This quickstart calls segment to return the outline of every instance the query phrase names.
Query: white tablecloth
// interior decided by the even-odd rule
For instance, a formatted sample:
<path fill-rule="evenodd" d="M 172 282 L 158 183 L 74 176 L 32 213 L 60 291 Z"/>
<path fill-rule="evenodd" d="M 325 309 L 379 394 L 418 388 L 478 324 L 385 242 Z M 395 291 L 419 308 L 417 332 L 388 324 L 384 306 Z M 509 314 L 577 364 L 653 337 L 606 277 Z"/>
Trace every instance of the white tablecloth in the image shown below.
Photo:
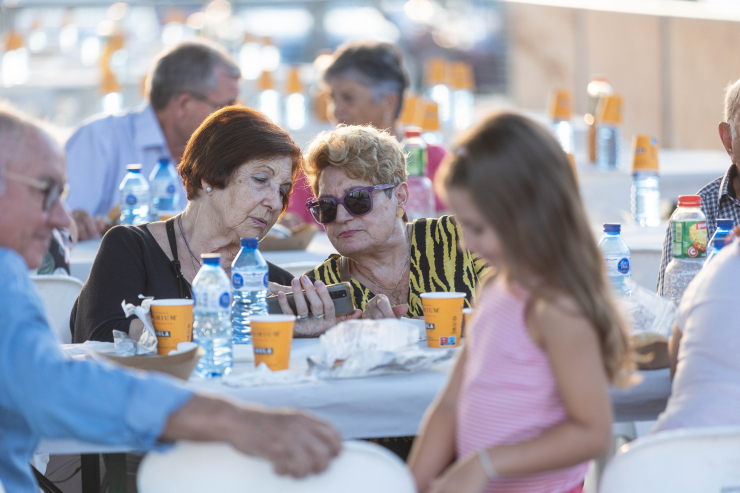
<path fill-rule="evenodd" d="M 325 380 L 312 384 L 289 386 L 246 388 L 233 388 L 225 386 L 217 379 L 206 380 L 193 378 L 187 383 L 188 388 L 198 392 L 229 396 L 243 401 L 271 406 L 289 406 L 304 409 L 335 425 L 346 439 L 415 435 L 423 415 L 437 393 L 443 388 L 453 363 L 447 362 L 426 371 L 405 375 L 391 375 L 357 379 Z M 611 390 L 616 421 L 654 420 L 664 408 L 670 392 L 670 381 L 668 369 L 642 372 L 644 382 L 626 391 Z M 126 447 L 115 447 L 87 444 L 72 440 L 43 440 L 37 451 L 44 453 L 98 453 L 127 451 Z M 292 347 L 291 371 L 306 372 L 306 357 L 317 352 L 318 339 L 295 339 Z M 249 361 L 251 346 L 241 346 L 236 349 L 234 373 L 253 371 L 253 363 Z"/>

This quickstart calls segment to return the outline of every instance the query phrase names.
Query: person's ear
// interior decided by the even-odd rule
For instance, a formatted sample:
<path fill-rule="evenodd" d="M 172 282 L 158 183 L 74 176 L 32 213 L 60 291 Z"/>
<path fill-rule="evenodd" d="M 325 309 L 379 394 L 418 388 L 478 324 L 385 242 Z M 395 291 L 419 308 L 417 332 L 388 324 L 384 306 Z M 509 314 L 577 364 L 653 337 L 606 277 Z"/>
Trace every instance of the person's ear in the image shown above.
<path fill-rule="evenodd" d="M 212 186 L 208 184 L 205 180 L 202 179 L 201 182 L 201 186 L 204 191 L 207 195 L 212 195 L 210 194 L 214 191 L 213 190 Z"/>
<path fill-rule="evenodd" d="M 189 107 L 192 102 L 194 98 L 188 93 L 184 92 L 174 95 L 167 106 L 172 109 L 178 119 L 184 119 L 189 113 Z"/>
<path fill-rule="evenodd" d="M 407 202 L 409 197 L 409 191 L 407 183 L 402 183 L 396 187 L 395 191 L 395 195 L 397 200 L 398 206 L 405 208 Z"/>
<path fill-rule="evenodd" d="M 721 140 L 726 151 L 731 158 L 734 164 L 735 160 L 733 153 L 732 140 L 733 142 L 733 130 L 730 124 L 725 122 L 720 122 L 718 126 L 719 134 Z"/>

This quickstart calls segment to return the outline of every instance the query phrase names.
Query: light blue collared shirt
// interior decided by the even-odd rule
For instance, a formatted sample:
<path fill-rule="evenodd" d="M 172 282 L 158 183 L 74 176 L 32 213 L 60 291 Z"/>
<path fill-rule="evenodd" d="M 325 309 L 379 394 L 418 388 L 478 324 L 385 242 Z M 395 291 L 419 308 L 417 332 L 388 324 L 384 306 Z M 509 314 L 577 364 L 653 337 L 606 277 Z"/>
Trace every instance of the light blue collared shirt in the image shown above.
<path fill-rule="evenodd" d="M 172 159 L 162 130 L 151 105 L 147 104 L 138 109 L 116 115 L 97 115 L 83 123 L 68 140 L 66 144 L 66 160 L 70 191 L 66 204 L 73 210 L 82 209 L 94 216 L 101 215 L 107 216 L 111 207 L 119 203 L 119 186 L 126 172 L 126 165 L 131 164 L 141 164 L 143 174 L 147 179 L 160 158 Z M 180 196 L 184 200 L 184 189 Z"/>
<path fill-rule="evenodd" d="M 129 445 L 136 449 L 143 450 L 161 445 L 157 440 L 164 428 L 168 416 L 192 397 L 193 393 L 176 385 L 174 379 L 141 373 L 137 374 L 106 367 L 95 362 L 72 360 L 63 353 L 49 328 L 42 303 L 29 277 L 25 260 L 12 250 L 0 247 L 0 481 L 8 493 L 34 493 L 38 491 L 28 462 L 41 438 L 77 438 L 91 443 Z"/>

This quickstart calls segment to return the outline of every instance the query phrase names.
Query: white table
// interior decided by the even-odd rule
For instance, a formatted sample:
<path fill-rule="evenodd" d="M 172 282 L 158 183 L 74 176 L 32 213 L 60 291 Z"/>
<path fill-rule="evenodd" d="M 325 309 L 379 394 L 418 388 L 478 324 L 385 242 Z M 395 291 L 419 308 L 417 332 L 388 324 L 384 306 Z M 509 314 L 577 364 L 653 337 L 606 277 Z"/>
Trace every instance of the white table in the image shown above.
<path fill-rule="evenodd" d="M 336 252 L 325 233 L 318 232 L 305 250 L 269 251 L 261 252 L 266 260 L 289 271 L 293 276 L 298 276 L 322 263 L 331 254 Z M 72 276 L 86 282 L 99 247 L 101 240 L 89 240 L 78 244 L 71 252 L 70 269 Z"/>
<path fill-rule="evenodd" d="M 453 363 L 447 362 L 428 370 L 406 375 L 390 375 L 356 379 L 321 380 L 316 383 L 292 386 L 233 388 L 225 386 L 217 379 L 206 380 L 193 378 L 185 385 L 196 392 L 230 396 L 242 401 L 271 406 L 289 406 L 303 409 L 330 422 L 339 429 L 345 439 L 416 435 L 422 416 L 435 396 L 443 388 Z M 669 373 L 667 369 L 642 372 L 643 382 L 627 391 L 611 390 L 616 422 L 654 420 L 665 407 L 671 389 Z M 39 453 L 71 454 L 88 453 L 114 453 L 131 451 L 127 448 L 84 443 L 73 440 L 43 440 L 38 449 Z M 295 339 L 291 356 L 291 371 L 306 372 L 306 357 L 318 351 L 318 339 Z M 251 346 L 237 347 L 236 356 L 235 373 L 253 371 L 253 364 L 245 351 L 251 350 Z"/>

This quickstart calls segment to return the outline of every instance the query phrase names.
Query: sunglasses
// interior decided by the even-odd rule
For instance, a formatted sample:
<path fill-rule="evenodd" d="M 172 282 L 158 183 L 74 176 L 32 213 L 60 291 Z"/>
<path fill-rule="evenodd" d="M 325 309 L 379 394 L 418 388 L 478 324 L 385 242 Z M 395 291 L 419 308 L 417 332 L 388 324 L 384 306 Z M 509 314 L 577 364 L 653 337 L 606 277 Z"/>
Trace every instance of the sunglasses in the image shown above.
<path fill-rule="evenodd" d="M 398 185 L 379 185 L 359 188 L 349 191 L 339 199 L 327 197 L 328 198 L 311 199 L 306 202 L 306 207 L 318 223 L 323 225 L 332 223 L 336 220 L 338 207 L 341 203 L 347 212 L 354 216 L 362 216 L 371 212 L 373 208 L 373 192 L 377 190 L 384 190 L 394 188 Z"/>
<path fill-rule="evenodd" d="M 39 191 L 43 194 L 43 203 L 42 207 L 45 212 L 50 210 L 60 201 L 65 200 L 69 190 L 68 184 L 62 184 L 55 180 L 51 179 L 40 180 L 6 170 L 0 169 L 0 175 L 10 180 L 25 184 Z"/>

